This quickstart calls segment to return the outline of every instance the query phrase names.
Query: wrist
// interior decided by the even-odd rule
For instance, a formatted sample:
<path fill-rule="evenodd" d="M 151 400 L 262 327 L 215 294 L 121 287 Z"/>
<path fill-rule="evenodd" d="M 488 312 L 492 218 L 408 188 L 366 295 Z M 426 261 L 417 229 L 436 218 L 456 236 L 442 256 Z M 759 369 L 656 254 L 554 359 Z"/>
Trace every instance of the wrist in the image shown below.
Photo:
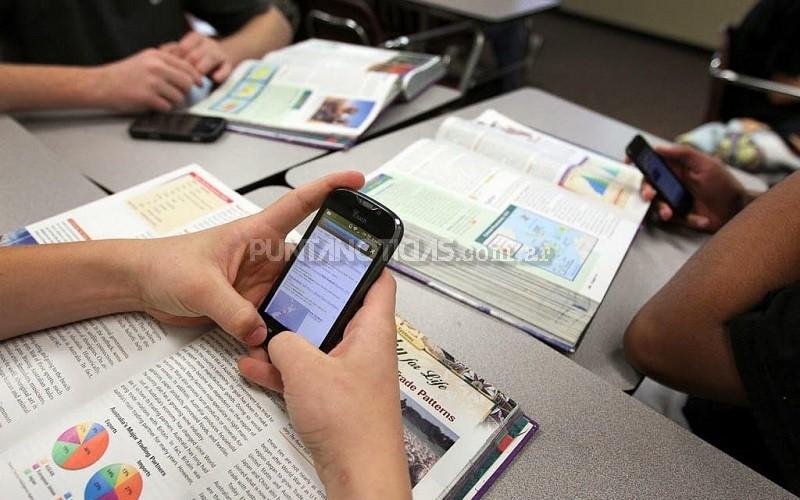
<path fill-rule="evenodd" d="M 339 448 L 343 452 L 325 460 L 315 460 L 320 478 L 325 487 L 328 497 L 332 499 L 349 498 L 361 498 L 406 499 L 410 498 L 410 484 L 402 431 L 398 431 L 396 436 L 382 436 L 377 440 L 366 439 L 362 436 L 350 443 L 349 449 Z"/>
<path fill-rule="evenodd" d="M 146 240 L 111 240 L 105 245 L 96 247 L 106 261 L 103 271 L 107 275 L 110 289 L 106 292 L 111 300 L 119 304 L 118 311 L 140 311 L 144 310 L 142 279 L 146 279 L 147 272 L 143 265 L 144 261 L 143 257 L 147 255 Z"/>
<path fill-rule="evenodd" d="M 106 107 L 110 106 L 111 100 L 107 90 L 108 86 L 106 83 L 109 77 L 108 65 L 95 66 L 97 67 L 80 68 L 81 73 L 80 77 L 76 80 L 78 98 L 84 106 L 90 107 L 94 106 L 101 107 Z"/>

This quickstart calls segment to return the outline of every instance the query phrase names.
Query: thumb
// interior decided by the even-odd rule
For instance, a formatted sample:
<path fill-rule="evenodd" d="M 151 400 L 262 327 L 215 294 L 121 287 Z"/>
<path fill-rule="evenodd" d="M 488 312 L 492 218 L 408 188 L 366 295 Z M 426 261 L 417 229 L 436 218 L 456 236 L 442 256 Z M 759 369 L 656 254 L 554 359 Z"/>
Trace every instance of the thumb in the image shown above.
<path fill-rule="evenodd" d="M 316 347 L 311 344 L 303 337 L 293 332 L 287 331 L 280 333 L 271 339 L 267 347 L 270 361 L 281 374 L 284 381 L 293 379 L 293 373 L 297 371 L 302 372 L 308 372 L 307 367 L 318 363 L 327 356 Z"/>
<path fill-rule="evenodd" d="M 253 304 L 242 296 L 227 281 L 220 277 L 209 289 L 202 292 L 200 302 L 197 306 L 198 311 L 211 319 L 227 332 L 249 346 L 256 346 L 262 344 L 266 339 L 267 333 L 266 326 Z"/>

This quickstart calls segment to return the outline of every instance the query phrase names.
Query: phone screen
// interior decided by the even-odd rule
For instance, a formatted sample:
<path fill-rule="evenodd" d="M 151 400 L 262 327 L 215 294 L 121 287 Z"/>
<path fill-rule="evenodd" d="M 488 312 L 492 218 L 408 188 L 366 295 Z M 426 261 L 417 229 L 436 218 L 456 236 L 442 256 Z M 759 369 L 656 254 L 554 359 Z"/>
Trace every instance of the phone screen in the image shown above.
<path fill-rule="evenodd" d="M 368 271 L 373 261 L 381 255 L 382 241 L 333 210 L 327 209 L 300 250 L 283 280 L 264 310 L 266 314 L 286 328 L 303 336 L 316 347 L 320 346 Z"/>
<path fill-rule="evenodd" d="M 661 158 L 651 148 L 647 147 L 641 150 L 635 162 L 646 174 L 659 192 L 666 200 L 669 205 L 673 207 L 679 207 L 687 193 L 680 182 Z"/>

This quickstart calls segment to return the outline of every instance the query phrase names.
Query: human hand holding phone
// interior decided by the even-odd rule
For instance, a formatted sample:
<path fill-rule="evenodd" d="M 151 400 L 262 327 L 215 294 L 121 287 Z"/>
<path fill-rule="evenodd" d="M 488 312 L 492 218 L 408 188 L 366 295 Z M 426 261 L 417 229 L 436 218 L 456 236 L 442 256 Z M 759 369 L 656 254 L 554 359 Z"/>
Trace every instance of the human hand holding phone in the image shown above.
<path fill-rule="evenodd" d="M 256 309 L 285 267 L 285 236 L 323 203 L 330 193 L 339 188 L 359 189 L 364 183 L 364 176 L 357 172 L 339 172 L 300 187 L 288 193 L 260 213 L 208 230 L 181 236 L 129 242 L 142 247 L 128 252 L 136 261 L 132 273 L 137 289 L 138 310 L 142 310 L 167 323 L 187 326 L 207 323 L 209 318 L 245 344 L 251 346 L 261 345 L 266 339 L 266 325 Z"/>
<path fill-rule="evenodd" d="M 693 229 L 710 232 L 715 232 L 738 213 L 744 205 L 747 192 L 740 182 L 732 175 L 720 160 L 685 145 L 655 146 L 655 150 L 665 161 L 675 175 L 692 195 L 694 201 L 686 215 L 676 215 L 672 207 L 662 200 L 655 200 L 656 212 L 660 220 L 679 222 Z M 643 182 L 641 190 L 642 197 L 648 201 L 654 200 L 658 192 L 647 182 Z"/>
<path fill-rule="evenodd" d="M 243 376 L 254 383 L 282 393 L 294 428 L 314 457 L 314 464 L 330 498 L 410 498 L 410 485 L 403 441 L 397 373 L 395 310 L 395 282 L 388 270 L 384 271 L 368 291 L 362 306 L 345 328 L 343 339 L 328 355 L 301 336 L 291 332 L 281 333 L 268 343 L 268 353 L 261 347 L 251 349 L 250 354 L 239 361 L 239 368 Z"/>

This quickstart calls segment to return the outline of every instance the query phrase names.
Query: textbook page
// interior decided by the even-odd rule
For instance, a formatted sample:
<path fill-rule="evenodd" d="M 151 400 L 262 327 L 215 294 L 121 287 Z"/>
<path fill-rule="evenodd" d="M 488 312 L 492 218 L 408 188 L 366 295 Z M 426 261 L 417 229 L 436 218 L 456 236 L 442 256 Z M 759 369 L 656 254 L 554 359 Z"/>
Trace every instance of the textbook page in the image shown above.
<path fill-rule="evenodd" d="M 638 169 L 527 127 L 493 110 L 486 110 L 474 122 L 455 117 L 448 118 L 439 128 L 435 139 L 454 143 L 494 160 L 508 167 L 514 168 L 575 193 L 602 201 L 623 210 L 623 215 L 633 221 L 641 221 L 650 206 L 638 195 L 643 177 Z"/>
<path fill-rule="evenodd" d="M 0 449 L 6 448 L 19 433 L 34 431 L 40 422 L 51 419 L 130 376 L 136 369 L 173 353 L 206 329 L 179 328 L 161 324 L 142 312 L 102 317 L 70 324 L 0 342 Z M 260 211 L 258 207 L 231 190 L 199 166 L 193 164 L 119 193 L 30 225 L 0 237 L 0 245 L 21 245 L 119 238 L 150 238 L 196 231 L 224 223 Z"/>
<path fill-rule="evenodd" d="M 344 69 L 341 65 L 318 64 L 293 57 L 283 57 L 279 51 L 260 61 L 246 61 L 240 64 L 226 82 L 206 99 L 191 108 L 190 112 L 201 115 L 222 117 L 235 124 L 241 124 L 309 133 L 357 138 L 370 126 L 395 92 L 397 76 L 387 72 Z"/>
<path fill-rule="evenodd" d="M 638 229 L 639 222 L 620 208 L 590 197 L 578 195 L 516 169 L 508 167 L 453 143 L 423 139 L 413 144 L 374 173 L 363 190 L 394 211 L 405 221 L 406 235 L 392 262 L 432 286 L 442 287 L 451 295 L 566 349 L 573 349 L 609 287 Z"/>
<path fill-rule="evenodd" d="M 14 498 L 68 498 L 82 495 L 89 500 L 99 499 L 112 492 L 126 500 L 172 498 L 324 498 L 324 493 L 309 454 L 289 422 L 281 400 L 274 394 L 247 383 L 239 376 L 235 361 L 246 349 L 222 331 L 213 330 L 95 398 L 77 405 L 33 432 L 21 436 L 17 444 L 0 456 L 0 480 Z M 398 320 L 397 346 L 406 449 L 415 498 L 440 498 L 469 469 L 471 462 L 517 412 L 516 404 L 436 346 L 402 320 Z"/>

